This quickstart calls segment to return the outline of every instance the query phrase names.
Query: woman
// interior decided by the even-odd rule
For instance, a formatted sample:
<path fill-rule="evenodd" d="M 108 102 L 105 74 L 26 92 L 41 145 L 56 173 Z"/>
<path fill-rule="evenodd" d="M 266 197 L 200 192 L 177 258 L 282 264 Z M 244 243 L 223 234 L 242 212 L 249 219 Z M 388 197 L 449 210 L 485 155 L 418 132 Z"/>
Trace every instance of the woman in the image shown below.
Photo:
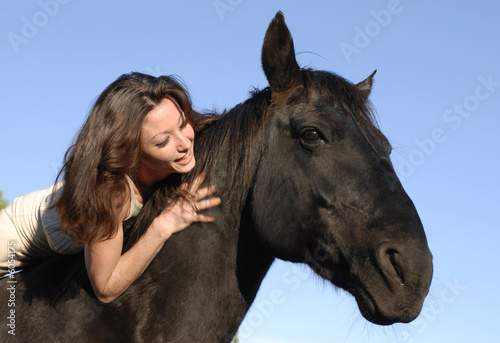
<path fill-rule="evenodd" d="M 103 302 L 111 302 L 121 294 L 138 278 L 171 235 L 184 229 L 194 222 L 212 222 L 214 218 L 196 212 L 216 206 L 220 203 L 219 197 L 209 197 L 216 191 L 213 186 L 199 188 L 204 176 L 198 176 L 191 185 L 184 184 L 176 188 L 172 187 L 173 199 L 131 248 L 122 254 L 124 238 L 123 222 L 136 216 L 158 182 L 180 174 L 188 173 L 196 165 L 193 153 L 194 131 L 212 119 L 193 113 L 187 91 L 174 78 L 163 76 L 158 78 L 138 73 L 133 73 L 122 76 L 107 87 L 97 100 L 89 116 L 79 133 L 73 146 L 68 149 L 60 176 L 64 174 L 64 181 L 57 183 L 48 190 L 38 191 L 16 199 L 13 203 L 0 212 L 0 244 L 4 247 L 11 246 L 17 255 L 8 254 L 8 248 L 1 248 L 0 267 L 4 275 L 15 261 L 15 268 L 22 268 L 54 254 L 74 254 L 84 250 L 86 268 L 96 296 Z"/>

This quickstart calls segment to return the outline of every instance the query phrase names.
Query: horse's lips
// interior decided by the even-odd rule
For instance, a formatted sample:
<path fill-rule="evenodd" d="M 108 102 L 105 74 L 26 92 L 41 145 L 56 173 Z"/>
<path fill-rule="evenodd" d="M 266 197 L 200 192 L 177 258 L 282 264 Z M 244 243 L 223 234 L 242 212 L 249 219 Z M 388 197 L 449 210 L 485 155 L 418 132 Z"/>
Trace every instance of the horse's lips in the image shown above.
<path fill-rule="evenodd" d="M 379 325 L 390 325 L 396 322 L 395 321 L 389 320 L 384 317 L 381 312 L 373 298 L 367 290 L 363 288 L 359 293 L 353 294 L 356 300 L 359 309 L 364 318 L 373 323 Z"/>
<path fill-rule="evenodd" d="M 370 292 L 370 290 L 363 285 L 356 290 L 349 291 L 354 297 L 361 313 L 364 318 L 373 323 L 379 325 L 391 325 L 395 323 L 408 323 L 414 320 L 418 315 L 420 313 L 423 301 L 419 305 L 419 310 L 415 311 L 410 307 L 407 306 L 405 309 L 392 311 L 391 309 L 387 308 L 384 309 L 383 303 L 379 296 Z M 400 302 L 403 302 L 403 298 L 400 297 Z"/>

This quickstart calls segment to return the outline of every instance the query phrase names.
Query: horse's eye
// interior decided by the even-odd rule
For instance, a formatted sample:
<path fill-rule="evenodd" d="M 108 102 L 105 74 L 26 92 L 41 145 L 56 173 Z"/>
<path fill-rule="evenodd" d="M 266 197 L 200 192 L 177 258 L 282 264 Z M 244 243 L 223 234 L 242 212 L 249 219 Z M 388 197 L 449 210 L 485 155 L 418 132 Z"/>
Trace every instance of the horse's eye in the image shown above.
<path fill-rule="evenodd" d="M 321 137 L 317 130 L 312 128 L 310 128 L 303 131 L 302 136 L 303 139 L 310 142 L 315 142 L 321 140 Z"/>

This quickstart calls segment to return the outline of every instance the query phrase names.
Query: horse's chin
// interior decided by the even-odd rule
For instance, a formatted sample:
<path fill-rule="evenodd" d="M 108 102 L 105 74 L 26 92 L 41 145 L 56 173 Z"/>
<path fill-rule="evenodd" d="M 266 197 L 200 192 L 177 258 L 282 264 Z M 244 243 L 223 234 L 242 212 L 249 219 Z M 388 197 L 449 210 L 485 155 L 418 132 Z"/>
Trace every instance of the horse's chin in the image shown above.
<path fill-rule="evenodd" d="M 365 288 L 357 291 L 353 294 L 358 305 L 360 312 L 365 319 L 377 325 L 391 325 L 395 323 L 408 323 L 416 319 L 420 312 L 422 307 L 422 303 L 418 302 L 412 306 L 404 306 L 403 304 L 408 302 L 403 299 L 397 302 L 397 305 L 387 306 L 387 303 L 393 303 L 391 302 L 386 302 L 382 300 L 377 301 L 377 297 L 372 295 Z"/>

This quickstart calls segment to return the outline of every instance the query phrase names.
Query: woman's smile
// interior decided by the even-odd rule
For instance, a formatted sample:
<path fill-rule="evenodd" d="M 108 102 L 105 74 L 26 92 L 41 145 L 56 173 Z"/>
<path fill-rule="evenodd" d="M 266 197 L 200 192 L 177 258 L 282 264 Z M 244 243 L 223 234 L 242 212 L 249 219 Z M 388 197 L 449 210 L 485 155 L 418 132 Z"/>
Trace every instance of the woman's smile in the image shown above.
<path fill-rule="evenodd" d="M 189 149 L 187 153 L 182 157 L 174 161 L 178 164 L 184 165 L 188 165 L 191 161 L 193 158 L 192 148 L 190 149 Z"/>

